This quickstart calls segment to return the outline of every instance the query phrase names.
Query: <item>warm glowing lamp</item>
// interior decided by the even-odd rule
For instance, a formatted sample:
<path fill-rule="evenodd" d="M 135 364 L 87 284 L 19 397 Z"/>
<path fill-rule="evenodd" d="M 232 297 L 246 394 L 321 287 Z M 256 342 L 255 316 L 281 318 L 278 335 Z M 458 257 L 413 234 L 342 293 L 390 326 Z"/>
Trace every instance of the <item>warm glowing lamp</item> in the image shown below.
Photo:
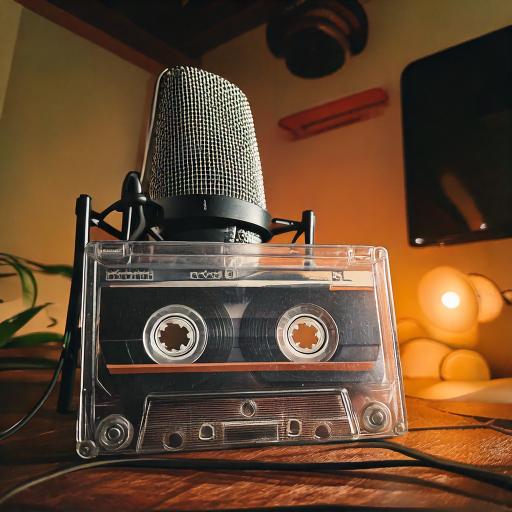
<path fill-rule="evenodd" d="M 498 317 L 505 304 L 512 305 L 512 290 L 501 291 L 495 283 L 486 277 L 478 274 L 466 274 L 448 266 L 443 266 L 434 269 L 425 274 L 420 281 L 418 288 L 419 303 L 428 323 L 423 326 L 411 319 L 406 319 L 401 322 L 401 333 L 409 338 L 401 343 L 401 357 L 407 393 L 424 398 L 450 398 L 467 395 L 468 387 L 476 383 L 489 391 L 489 401 L 494 400 L 493 383 L 489 366 L 485 358 L 476 351 L 468 349 L 478 343 L 478 323 L 491 321 Z"/>
<path fill-rule="evenodd" d="M 441 297 L 441 301 L 444 306 L 449 309 L 455 309 L 459 307 L 460 305 L 460 297 L 456 292 L 450 291 L 446 291 Z"/>
<path fill-rule="evenodd" d="M 477 323 L 482 323 L 491 321 L 498 317 L 507 301 L 506 292 L 501 292 L 496 284 L 486 277 L 478 274 L 465 274 L 452 267 L 443 266 L 431 270 L 421 279 L 418 290 L 420 305 L 428 320 L 436 327 L 452 332 L 460 332 L 467 331 L 475 327 Z"/>
<path fill-rule="evenodd" d="M 468 331 L 477 324 L 479 312 L 479 303 L 475 289 L 467 275 L 451 267 L 443 266 L 431 270 L 421 279 L 418 289 L 419 303 L 428 320 L 437 327 L 452 332 L 459 332 Z"/>

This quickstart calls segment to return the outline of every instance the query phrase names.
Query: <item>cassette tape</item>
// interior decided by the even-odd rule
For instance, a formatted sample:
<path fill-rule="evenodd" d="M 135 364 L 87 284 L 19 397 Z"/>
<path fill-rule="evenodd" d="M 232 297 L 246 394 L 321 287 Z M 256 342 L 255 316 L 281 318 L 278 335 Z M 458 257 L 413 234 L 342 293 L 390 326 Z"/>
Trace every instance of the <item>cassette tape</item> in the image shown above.
<path fill-rule="evenodd" d="M 380 247 L 160 242 L 93 242 L 86 246 L 82 311 L 82 378 L 77 435 L 77 452 L 84 458 L 110 454 L 140 454 L 228 448 L 259 444 L 314 443 L 397 436 L 407 431 L 387 253 Z"/>

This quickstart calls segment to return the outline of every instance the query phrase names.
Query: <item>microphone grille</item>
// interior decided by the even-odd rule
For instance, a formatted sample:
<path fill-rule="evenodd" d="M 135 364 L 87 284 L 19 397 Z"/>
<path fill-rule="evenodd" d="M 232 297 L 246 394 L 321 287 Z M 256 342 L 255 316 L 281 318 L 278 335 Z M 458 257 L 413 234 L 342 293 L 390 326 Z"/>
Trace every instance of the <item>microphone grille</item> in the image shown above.
<path fill-rule="evenodd" d="M 200 69 L 188 67 L 178 67 L 164 71 L 158 82 L 147 149 L 145 173 L 149 174 L 149 196 L 154 199 L 186 195 L 223 195 L 247 201 L 266 209 L 262 171 L 250 105 L 246 97 L 238 87 L 223 78 Z"/>

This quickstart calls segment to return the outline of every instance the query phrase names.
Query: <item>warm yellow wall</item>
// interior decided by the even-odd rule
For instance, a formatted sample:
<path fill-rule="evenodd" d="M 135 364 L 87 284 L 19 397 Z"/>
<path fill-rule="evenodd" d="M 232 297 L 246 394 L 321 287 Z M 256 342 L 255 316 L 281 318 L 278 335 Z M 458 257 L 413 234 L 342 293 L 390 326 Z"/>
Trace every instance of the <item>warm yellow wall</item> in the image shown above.
<path fill-rule="evenodd" d="M 11 67 L 12 59 L 18 31 L 20 15 L 22 9 L 20 5 L 11 0 L 0 0 L 0 118 L 1 118 Z"/>
<path fill-rule="evenodd" d="M 6 251 L 44 262 L 72 262 L 75 199 L 81 192 L 94 196 L 96 209 L 101 209 L 117 199 L 124 174 L 140 165 L 141 135 L 146 123 L 146 110 L 151 77 L 147 72 L 23 8 L 0 129 L 0 251 Z M 42 279 L 41 300 L 58 302 L 51 312 L 63 320 L 66 305 L 68 281 L 60 278 Z M 3 279 L 0 298 L 11 298 L 16 290 Z"/>
<path fill-rule="evenodd" d="M 434 265 L 449 264 L 467 272 L 483 273 L 494 279 L 503 287 L 512 287 L 512 240 L 495 241 L 441 248 L 413 249 L 407 246 L 403 175 L 399 82 L 400 74 L 406 64 L 420 57 L 512 23 L 512 2 L 507 0 L 371 0 L 364 4 L 369 17 L 370 33 L 367 48 L 336 74 L 319 80 L 309 81 L 293 77 L 286 69 L 284 63 L 273 58 L 266 48 L 263 26 L 207 54 L 202 61 L 204 67 L 233 81 L 245 91 L 253 107 L 263 166 L 269 207 L 274 215 L 296 217 L 306 208 L 315 209 L 318 219 L 318 243 L 384 244 L 390 252 L 398 316 L 419 315 L 415 295 L 418 278 Z M 383 116 L 366 122 L 345 127 L 303 141 L 288 142 L 277 126 L 278 118 L 321 103 L 376 86 L 384 87 L 389 92 L 390 104 Z M 512 306 L 496 321 L 481 328 L 481 342 L 477 348 L 489 359 L 495 376 L 512 374 Z"/>

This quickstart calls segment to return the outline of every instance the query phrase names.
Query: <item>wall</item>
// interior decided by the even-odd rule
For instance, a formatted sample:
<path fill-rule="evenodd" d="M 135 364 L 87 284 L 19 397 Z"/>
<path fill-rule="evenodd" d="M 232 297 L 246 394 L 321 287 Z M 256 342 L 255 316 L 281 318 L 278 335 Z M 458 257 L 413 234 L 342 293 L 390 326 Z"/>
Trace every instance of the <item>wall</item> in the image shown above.
<path fill-rule="evenodd" d="M 13 54 L 18 32 L 19 22 L 22 9 L 20 5 L 11 0 L 0 0 L 0 78 L 0 119 L 2 114 L 5 97 L 9 80 L 10 73 Z"/>
<path fill-rule="evenodd" d="M 294 77 L 287 71 L 284 62 L 274 59 L 266 48 L 264 28 L 259 28 L 207 54 L 203 59 L 203 67 L 233 81 L 245 91 L 252 105 L 263 165 L 269 209 L 276 216 L 298 217 L 302 209 L 310 208 L 316 210 L 318 221 L 318 243 L 383 244 L 390 250 L 397 316 L 420 316 L 416 299 L 416 288 L 419 277 L 432 267 L 443 264 L 452 265 L 466 272 L 478 272 L 489 276 L 503 288 L 512 288 L 512 240 L 483 242 L 451 247 L 414 249 L 407 246 L 403 175 L 399 85 L 400 73 L 408 62 L 512 23 L 512 2 L 504 0 L 370 0 L 364 4 L 369 18 L 370 34 L 367 48 L 338 72 L 326 78 L 310 81 Z M 382 116 L 369 121 L 345 127 L 298 142 L 290 142 L 277 126 L 278 119 L 289 114 L 372 87 L 384 87 L 390 95 L 390 104 Z M 482 326 L 478 348 L 490 361 L 494 376 L 512 375 L 512 308 L 508 308 L 497 321 Z"/>
<path fill-rule="evenodd" d="M 142 135 L 146 125 L 146 111 L 152 79 L 148 73 L 78 36 L 23 8 L 0 128 L 0 250 L 48 263 L 71 263 L 74 239 L 74 206 L 76 197 L 83 192 L 93 195 L 96 209 L 102 209 L 117 198 L 125 172 L 139 167 L 141 161 Z M 59 318 L 61 329 L 66 307 L 68 281 L 59 277 L 47 278 L 41 277 L 41 301 L 57 302 L 50 312 Z M 3 279 L 0 299 L 11 299 L 19 293 L 16 281 Z M 39 323 L 48 323 L 42 316 Z"/>

